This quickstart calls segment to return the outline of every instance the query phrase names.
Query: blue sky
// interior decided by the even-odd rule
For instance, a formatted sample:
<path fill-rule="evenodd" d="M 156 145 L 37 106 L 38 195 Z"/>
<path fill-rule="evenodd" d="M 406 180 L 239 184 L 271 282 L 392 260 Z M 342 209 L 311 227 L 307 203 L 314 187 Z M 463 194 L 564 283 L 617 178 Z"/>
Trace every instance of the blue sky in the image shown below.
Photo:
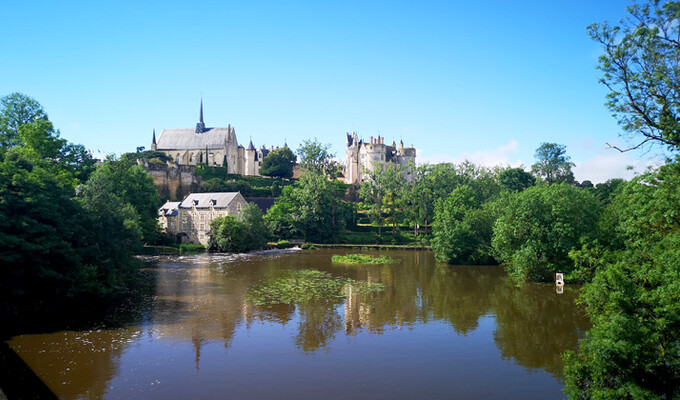
<path fill-rule="evenodd" d="M 640 171 L 659 157 L 658 150 L 622 154 L 606 149 L 606 142 L 623 144 L 619 128 L 604 105 L 606 90 L 598 81 L 597 58 L 601 50 L 588 38 L 586 27 L 593 22 L 621 20 L 628 2 L 618 0 L 578 1 L 328 1 L 156 1 L 69 2 L 29 1 L 4 2 L 0 16 L 0 96 L 19 91 L 39 100 L 64 138 L 101 153 L 123 153 L 150 144 L 152 129 L 194 127 L 202 95 L 207 126 L 235 125 L 238 141 L 246 146 L 251 136 L 255 146 L 288 144 L 295 149 L 302 140 L 315 137 L 330 144 L 339 158 L 344 158 L 344 133 L 355 129 L 363 138 L 380 135 L 418 148 L 418 162 L 471 161 L 487 164 L 531 165 L 535 149 L 543 142 L 566 144 L 578 179 L 598 182 L 613 177 L 631 177 L 627 164 Z"/>

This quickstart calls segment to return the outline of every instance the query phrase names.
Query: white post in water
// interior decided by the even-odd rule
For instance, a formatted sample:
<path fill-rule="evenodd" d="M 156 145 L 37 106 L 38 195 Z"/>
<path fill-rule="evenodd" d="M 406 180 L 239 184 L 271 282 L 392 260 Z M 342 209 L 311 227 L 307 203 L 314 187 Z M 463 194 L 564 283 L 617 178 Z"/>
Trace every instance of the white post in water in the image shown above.
<path fill-rule="evenodd" d="M 556 293 L 558 294 L 562 294 L 563 292 L 564 284 L 564 280 L 563 273 L 556 273 Z"/>

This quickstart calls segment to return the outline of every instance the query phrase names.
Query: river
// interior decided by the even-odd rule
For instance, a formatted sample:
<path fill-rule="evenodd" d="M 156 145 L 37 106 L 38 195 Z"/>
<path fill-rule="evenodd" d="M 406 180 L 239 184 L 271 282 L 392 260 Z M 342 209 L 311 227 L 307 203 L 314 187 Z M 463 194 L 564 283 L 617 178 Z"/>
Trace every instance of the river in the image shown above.
<path fill-rule="evenodd" d="M 121 322 L 119 316 L 103 316 L 88 329 L 17 335 L 8 343 L 59 398 L 66 399 L 509 399 L 564 399 L 561 353 L 575 347 L 590 325 L 582 310 L 573 305 L 579 289 L 568 285 L 563 294 L 556 294 L 554 284 L 528 284 L 516 288 L 499 266 L 453 266 L 436 263 L 430 251 L 319 250 L 275 251 L 238 255 L 148 256 L 146 272 L 154 288 L 128 320 Z M 382 292 L 359 295 L 349 292 L 345 297 L 300 304 L 257 306 L 246 300 L 249 289 L 283 270 L 315 269 L 346 278 L 385 284 Z M 400 261 L 394 264 L 351 266 L 331 262 L 331 255 L 350 253 L 385 254 Z"/>

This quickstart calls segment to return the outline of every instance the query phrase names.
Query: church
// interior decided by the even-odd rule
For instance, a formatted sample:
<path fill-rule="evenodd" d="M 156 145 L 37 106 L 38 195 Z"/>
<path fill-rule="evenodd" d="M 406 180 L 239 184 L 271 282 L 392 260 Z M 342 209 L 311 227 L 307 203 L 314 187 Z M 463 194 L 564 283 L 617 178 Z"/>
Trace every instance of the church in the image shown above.
<path fill-rule="evenodd" d="M 157 138 L 154 129 L 151 147 L 151 151 L 157 151 L 167 154 L 177 165 L 195 165 L 201 163 L 211 166 L 222 166 L 227 168 L 227 172 L 231 174 L 252 175 L 259 175 L 259 170 L 263 159 L 273 148 L 267 149 L 263 146 L 259 149 L 255 148 L 251 140 L 247 149 L 239 144 L 236 137 L 235 129 L 230 124 L 226 127 L 206 127 L 203 116 L 203 104 L 201 98 L 199 119 L 194 129 L 190 128 L 164 129 Z"/>

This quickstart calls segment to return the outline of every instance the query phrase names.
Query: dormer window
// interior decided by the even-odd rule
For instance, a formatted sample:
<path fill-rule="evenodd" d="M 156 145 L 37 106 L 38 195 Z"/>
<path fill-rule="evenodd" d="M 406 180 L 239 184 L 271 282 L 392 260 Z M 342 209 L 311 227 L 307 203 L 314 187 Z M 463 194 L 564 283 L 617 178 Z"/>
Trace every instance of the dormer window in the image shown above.
<path fill-rule="evenodd" d="M 198 206 L 199 200 L 195 199 L 193 201 L 193 206 Z"/>
<path fill-rule="evenodd" d="M 210 205 L 215 206 L 216 206 L 216 201 L 215 199 L 211 199 L 210 201 Z"/>

